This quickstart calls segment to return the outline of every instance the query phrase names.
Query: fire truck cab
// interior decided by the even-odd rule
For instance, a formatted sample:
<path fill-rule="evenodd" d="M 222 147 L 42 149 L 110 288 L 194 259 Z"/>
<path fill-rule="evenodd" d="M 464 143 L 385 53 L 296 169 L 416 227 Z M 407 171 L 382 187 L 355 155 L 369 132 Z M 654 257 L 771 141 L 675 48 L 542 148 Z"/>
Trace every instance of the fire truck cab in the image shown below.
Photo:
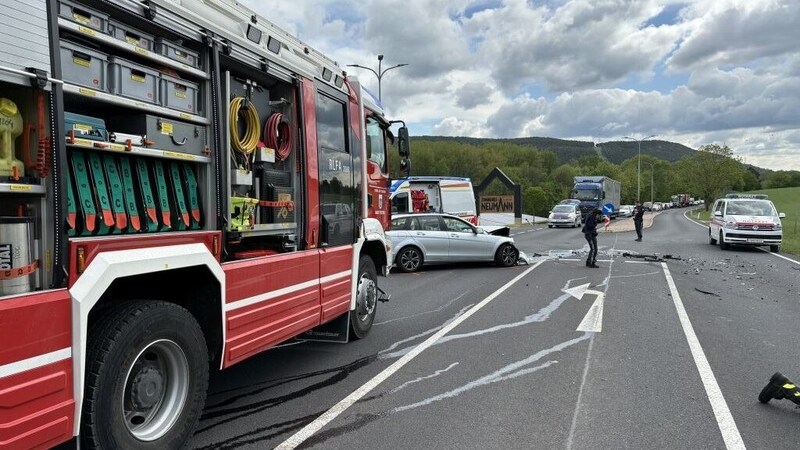
<path fill-rule="evenodd" d="M 224 369 L 291 338 L 348 340 L 368 335 L 380 300 L 389 299 L 378 286 L 378 275 L 388 276 L 392 248 L 383 231 L 389 216 L 387 157 L 390 125 L 379 103 L 335 62 L 234 0 L 28 0 L 3 3 L 0 56 L 0 423 L 0 448 L 47 448 L 76 439 L 82 448 L 174 448 L 184 446 L 193 433 L 205 401 L 209 368 Z M 398 133 L 401 148 L 408 152 L 408 131 L 403 127 Z M 334 224 L 325 205 L 336 205 Z"/>

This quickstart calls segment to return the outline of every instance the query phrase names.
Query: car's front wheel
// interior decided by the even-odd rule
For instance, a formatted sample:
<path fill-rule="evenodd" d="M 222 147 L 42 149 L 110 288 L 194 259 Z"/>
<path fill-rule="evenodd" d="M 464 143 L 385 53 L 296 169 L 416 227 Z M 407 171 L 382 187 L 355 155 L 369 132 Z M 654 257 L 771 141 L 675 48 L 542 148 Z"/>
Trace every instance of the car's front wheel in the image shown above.
<path fill-rule="evenodd" d="M 770 251 L 774 253 L 779 253 L 780 251 L 780 245 L 770 245 Z"/>
<path fill-rule="evenodd" d="M 410 246 L 402 249 L 399 253 L 396 259 L 396 264 L 399 270 L 406 273 L 414 272 L 420 269 L 424 261 L 423 255 L 420 249 L 414 246 Z"/>
<path fill-rule="evenodd" d="M 509 267 L 515 265 L 519 255 L 519 253 L 517 249 L 510 243 L 503 243 L 498 249 L 495 256 L 495 262 L 498 266 L 505 267 Z"/>
<path fill-rule="evenodd" d="M 729 244 L 724 241 L 724 237 L 723 236 L 722 231 L 720 231 L 719 236 L 719 241 L 720 249 L 723 250 L 728 250 L 729 248 Z"/>

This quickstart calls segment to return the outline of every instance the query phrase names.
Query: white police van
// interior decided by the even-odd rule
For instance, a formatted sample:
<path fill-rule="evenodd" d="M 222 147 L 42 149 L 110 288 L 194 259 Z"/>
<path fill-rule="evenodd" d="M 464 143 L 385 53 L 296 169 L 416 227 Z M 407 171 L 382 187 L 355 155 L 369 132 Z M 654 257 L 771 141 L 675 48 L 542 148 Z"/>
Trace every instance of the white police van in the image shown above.
<path fill-rule="evenodd" d="M 758 194 L 749 195 L 741 194 L 728 194 L 725 198 L 717 199 L 712 208 L 711 219 L 709 225 L 709 244 L 714 245 L 718 242 L 722 250 L 728 249 L 731 244 L 740 245 L 763 246 L 769 246 L 772 252 L 779 252 L 782 241 L 782 228 L 781 219 L 785 217 L 785 213 L 778 213 L 774 205 L 766 195 Z"/>

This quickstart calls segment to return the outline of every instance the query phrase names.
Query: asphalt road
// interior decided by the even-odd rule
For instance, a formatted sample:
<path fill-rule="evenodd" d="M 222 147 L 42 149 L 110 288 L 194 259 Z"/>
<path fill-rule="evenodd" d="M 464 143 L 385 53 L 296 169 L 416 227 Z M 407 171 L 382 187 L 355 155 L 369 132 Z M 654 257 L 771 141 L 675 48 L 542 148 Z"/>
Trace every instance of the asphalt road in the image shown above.
<path fill-rule="evenodd" d="M 380 304 L 376 323 L 368 338 L 347 344 L 293 343 L 270 351 L 212 377 L 206 409 L 191 447 L 207 449 L 241 448 L 390 449 L 403 448 L 614 449 L 794 449 L 800 447 L 800 410 L 786 400 L 760 404 L 756 396 L 775 370 L 800 380 L 800 301 L 800 264 L 757 249 L 739 248 L 726 252 L 708 244 L 707 228 L 685 219 L 685 209 L 662 212 L 645 232 L 643 242 L 634 242 L 633 232 L 600 234 L 600 269 L 584 268 L 585 242 L 579 230 L 523 227 L 514 231 L 518 247 L 533 257 L 532 264 L 504 269 L 485 265 L 465 265 L 428 268 L 418 274 L 393 274 L 381 284 L 393 296 L 390 303 Z M 678 256 L 663 263 L 621 256 L 625 252 Z"/>

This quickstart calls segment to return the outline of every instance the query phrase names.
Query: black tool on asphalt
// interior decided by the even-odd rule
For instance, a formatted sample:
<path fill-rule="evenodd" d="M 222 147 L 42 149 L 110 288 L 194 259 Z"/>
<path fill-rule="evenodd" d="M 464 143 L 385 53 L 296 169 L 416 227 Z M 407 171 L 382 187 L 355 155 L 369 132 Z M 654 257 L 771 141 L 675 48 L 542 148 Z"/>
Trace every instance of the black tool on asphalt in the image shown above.
<path fill-rule="evenodd" d="M 649 262 L 663 262 L 667 260 L 681 260 L 680 257 L 669 254 L 665 255 L 651 254 L 637 254 L 626 252 L 621 254 L 623 257 L 632 258 L 642 259 Z"/>

